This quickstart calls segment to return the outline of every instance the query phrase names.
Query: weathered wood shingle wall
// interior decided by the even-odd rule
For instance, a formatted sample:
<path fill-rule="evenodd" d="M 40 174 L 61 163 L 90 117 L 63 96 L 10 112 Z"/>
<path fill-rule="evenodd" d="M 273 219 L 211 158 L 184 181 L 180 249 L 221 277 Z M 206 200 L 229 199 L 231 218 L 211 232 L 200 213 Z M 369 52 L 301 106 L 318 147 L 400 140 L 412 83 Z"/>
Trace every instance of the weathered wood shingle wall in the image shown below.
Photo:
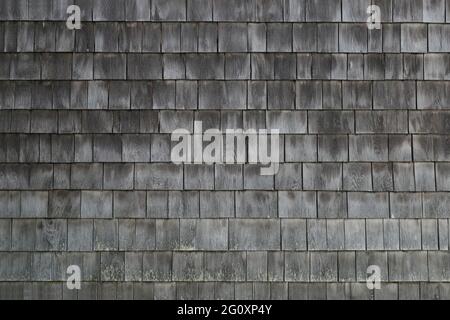
<path fill-rule="evenodd" d="M 449 220 L 450 212 L 450 0 L 20 0 L 0 0 L 0 298 L 44 298 L 255 299 L 450 298 Z M 276 176 L 262 176 L 254 164 L 177 165 L 171 162 L 171 132 L 178 128 L 193 129 L 194 120 L 203 121 L 204 128 L 280 129 L 280 170 Z M 66 9 L 73 2 L 81 7 L 82 30 L 68 30 Z M 80 265 L 82 273 L 81 291 L 66 289 L 67 266 Z M 365 284 L 369 265 L 381 267 L 381 290 L 369 290 Z M 381 8 L 381 30 L 367 28 L 367 7 L 373 3 Z"/>

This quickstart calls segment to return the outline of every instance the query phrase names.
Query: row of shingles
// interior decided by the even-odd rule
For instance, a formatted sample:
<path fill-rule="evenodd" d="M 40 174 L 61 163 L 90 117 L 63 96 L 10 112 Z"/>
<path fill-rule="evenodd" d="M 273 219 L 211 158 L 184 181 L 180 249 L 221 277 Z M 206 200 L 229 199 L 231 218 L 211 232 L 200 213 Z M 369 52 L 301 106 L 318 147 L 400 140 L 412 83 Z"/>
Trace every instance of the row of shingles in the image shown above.
<path fill-rule="evenodd" d="M 365 281 L 367 268 L 372 264 L 380 267 L 382 282 L 448 282 L 448 252 L 441 251 L 347 252 L 311 252 L 301 251 L 285 252 L 281 251 L 259 252 L 245 252 L 241 251 L 229 252 L 189 252 L 155 251 L 142 253 L 132 252 L 46 253 L 6 252 L 0 253 L 0 261 L 4 262 L 0 269 L 0 277 L 2 281 L 65 281 L 65 265 L 81 265 L 85 281 L 157 281 L 171 282 L 198 281 L 270 281 L 326 283 Z M 49 263 L 53 267 L 48 270 Z M 9 266 L 15 266 L 14 271 Z"/>
<path fill-rule="evenodd" d="M 427 162 L 405 163 L 392 163 L 384 162 L 370 163 L 366 162 L 338 163 L 281 163 L 275 179 L 271 176 L 260 176 L 262 165 L 231 165 L 227 171 L 222 164 L 202 169 L 197 165 L 185 165 L 184 169 L 169 163 L 160 163 L 160 161 L 170 162 L 169 159 L 163 159 L 158 153 L 160 140 L 154 139 L 154 151 L 150 158 L 131 159 L 131 155 L 125 154 L 126 160 L 154 163 L 148 165 L 141 163 L 85 163 L 93 161 L 86 152 L 72 159 L 70 154 L 51 158 L 39 158 L 44 164 L 16 164 L 1 164 L 0 168 L 4 175 L 4 180 L 0 185 L 1 190 L 23 188 L 27 190 L 48 190 L 52 188 L 61 189 L 76 190 L 83 186 L 91 190 L 110 190 L 116 188 L 120 190 L 147 189 L 179 190 L 183 188 L 187 190 L 263 190 L 318 191 L 381 192 L 415 192 L 449 191 L 450 166 L 448 162 L 435 164 Z M 159 170 L 172 168 L 190 178 L 184 182 L 160 185 L 147 179 L 158 178 L 158 174 L 133 179 L 134 173 L 141 174 L 150 169 Z M 82 183 L 77 178 L 70 178 L 71 174 L 91 175 L 96 170 L 104 170 L 104 178 L 101 172 Z M 203 182 L 194 178 L 196 174 L 203 178 L 211 180 Z M 84 152 L 82 145 L 78 144 L 74 147 Z M 224 179 L 224 174 L 229 174 L 232 179 Z M 46 164 L 51 161 L 58 164 Z M 98 161 L 103 159 L 93 158 Z"/>
<path fill-rule="evenodd" d="M 17 111 L 8 116 L 8 111 L 3 114 L 7 117 L 2 120 L 0 132 L 8 132 L 10 117 L 19 118 L 30 118 L 30 109 L 58 109 L 64 116 L 69 115 L 79 118 L 80 114 L 66 109 L 80 110 L 85 109 L 135 110 L 152 109 L 158 110 L 171 109 L 178 109 L 182 119 L 193 112 L 183 112 L 182 109 L 219 110 L 224 114 L 237 110 L 271 110 L 268 114 L 277 110 L 305 110 L 326 109 L 324 114 L 341 109 L 352 110 L 376 109 L 373 113 L 367 111 L 373 118 L 382 117 L 384 109 L 394 110 L 415 109 L 447 109 L 450 102 L 450 83 L 441 81 L 318 81 L 302 80 L 300 81 L 128 81 L 29 81 L 0 82 L 0 109 L 11 109 Z M 57 117 L 57 111 L 36 111 L 31 114 L 40 117 Z M 445 111 L 439 111 L 426 114 L 416 113 L 417 118 L 441 116 L 445 116 Z M 244 111 L 249 115 L 258 111 Z M 162 111 L 162 115 L 174 111 Z M 133 112 L 129 112 L 130 117 L 134 117 Z M 264 112 L 260 111 L 262 118 Z"/>
<path fill-rule="evenodd" d="M 45 190 L 65 188 L 69 190 L 78 190 L 82 188 L 89 190 L 187 190 L 191 191 L 206 190 L 259 190 L 312 191 L 342 191 L 368 193 L 372 192 L 383 193 L 387 198 L 387 192 L 413 192 L 417 191 L 430 192 L 440 192 L 449 191 L 450 169 L 449 163 L 440 163 L 435 165 L 431 163 L 351 163 L 343 165 L 339 163 L 307 163 L 281 164 L 279 171 L 275 178 L 271 176 L 259 176 L 262 166 L 248 165 L 231 165 L 226 169 L 223 165 L 209 166 L 204 169 L 197 165 L 180 166 L 169 163 L 104 163 L 85 163 L 88 159 L 82 163 L 62 164 L 1 164 L 0 169 L 4 178 L 0 185 L 1 190 L 17 190 L 21 188 L 25 190 Z M 164 180 L 162 174 L 166 170 L 177 172 Z M 444 195 L 437 193 L 433 202 L 445 199 Z M 420 206 L 420 201 L 409 204 L 412 207 Z M 182 178 L 184 173 L 185 181 L 174 181 Z M 80 177 L 70 177 L 78 173 Z M 149 175 L 148 170 L 154 170 Z M 204 182 L 199 179 L 209 179 Z M 226 174 L 230 175 L 227 180 Z"/>
<path fill-rule="evenodd" d="M 2 233 L 0 251 L 75 251 L 131 251 L 174 250 L 189 251 L 196 250 L 205 251 L 244 250 L 251 251 L 266 250 L 281 250 L 285 251 L 300 250 L 316 251 L 327 250 L 351 251 L 398 250 L 434 250 L 449 251 L 449 231 L 447 219 L 294 219 L 209 219 L 205 218 L 199 219 L 190 218 L 178 219 L 140 219 L 126 218 L 113 220 L 107 217 L 108 204 L 99 203 L 100 196 L 94 192 L 85 192 L 83 196 L 82 213 L 92 218 L 54 219 L 0 219 L 0 229 Z M 130 216 L 137 216 L 140 212 L 126 213 L 123 202 L 114 206 L 114 215 Z M 116 192 L 114 198 L 136 200 L 123 192 Z M 86 211 L 96 205 L 100 208 L 98 212 Z M 260 229 L 265 230 L 271 234 L 261 234 Z M 24 208 L 34 215 L 40 213 Z"/>
<path fill-rule="evenodd" d="M 207 129 L 216 129 L 223 130 L 237 128 L 246 129 L 254 129 L 256 134 L 258 129 L 279 129 L 279 134 L 361 134 L 366 135 L 377 134 L 381 135 L 396 134 L 446 134 L 446 121 L 450 115 L 448 111 L 365 110 L 311 110 L 307 111 L 299 110 L 247 110 L 243 111 L 235 110 L 224 110 L 220 111 L 206 110 L 197 111 L 179 110 L 135 110 L 131 111 L 119 110 L 12 110 L 1 110 L 0 133 L 81 134 L 100 134 L 113 133 L 117 134 L 144 133 L 163 133 L 170 134 L 176 129 L 184 129 L 187 133 L 203 134 Z M 298 124 L 297 128 L 292 121 L 287 121 L 290 114 Z M 194 126 L 196 121 L 202 123 L 202 127 Z M 284 128 L 279 126 L 283 121 L 287 122 Z M 436 123 L 434 128 L 428 127 L 432 123 Z M 336 119 L 334 125 L 332 119 Z"/>
<path fill-rule="evenodd" d="M 339 111 L 333 110 L 313 111 L 287 110 L 283 111 L 277 110 L 265 111 L 261 110 L 241 111 L 224 110 L 220 111 L 200 111 L 172 110 L 156 111 L 152 110 L 126 111 L 87 110 L 83 111 L 67 110 L 1 110 L 0 114 L 2 118 L 0 124 L 0 133 L 20 134 L 105 134 L 109 133 L 122 134 L 153 133 L 170 134 L 176 129 L 184 129 L 187 133 L 203 134 L 207 130 L 212 128 L 222 130 L 237 128 L 248 130 L 253 129 L 257 135 L 259 129 L 279 129 L 279 134 L 351 134 L 354 140 L 359 138 L 353 134 L 364 135 L 371 135 L 376 134 L 384 136 L 387 144 L 387 135 L 424 134 L 446 134 L 445 123 L 449 115 L 448 111 L 381 111 Z M 301 127 L 295 128 L 293 121 L 287 121 L 285 129 L 277 126 L 287 119 L 290 114 L 298 123 Z M 436 127 L 429 129 L 428 125 L 432 122 L 436 123 Z M 194 126 L 195 122 L 202 122 L 202 127 Z M 337 123 L 332 124 L 332 118 L 338 119 Z M 408 125 L 407 115 L 411 117 Z M 377 139 L 375 138 L 360 138 L 364 139 Z"/>
<path fill-rule="evenodd" d="M 95 54 L 46 53 L 21 53 L 17 54 L 1 54 L 0 80 L 204 80 L 353 80 L 437 80 L 446 80 L 450 79 L 446 66 L 450 65 L 450 54 L 427 54 L 423 55 L 411 54 L 312 54 L 201 54 Z M 289 83 L 284 86 L 292 86 L 295 84 Z"/>
<path fill-rule="evenodd" d="M 404 283 L 382 284 L 382 290 L 369 291 L 365 283 L 344 284 L 340 283 L 330 284 L 268 283 L 229 283 L 225 282 L 207 283 L 177 282 L 179 283 L 157 283 L 153 284 L 143 283 L 95 284 L 88 283 L 83 292 L 77 295 L 78 299 L 145 299 L 166 300 L 176 299 L 181 300 L 223 299 L 228 300 L 234 299 L 239 300 L 307 300 L 373 300 L 435 300 L 446 299 L 450 296 L 447 284 L 429 283 Z M 32 296 L 22 294 L 22 283 L 15 283 L 11 285 L 5 284 L 5 290 L 12 289 L 17 299 L 61 299 L 61 294 L 58 285 L 46 289 L 44 283 L 35 283 Z M 62 293 L 63 299 L 76 299 L 75 295 Z"/>
<path fill-rule="evenodd" d="M 309 171 L 319 168 L 314 162 L 337 162 L 320 165 L 332 172 L 339 172 L 343 167 L 339 162 L 356 162 L 344 165 L 348 172 L 356 171 L 367 172 L 364 176 L 370 181 L 370 170 L 397 173 L 406 177 L 402 180 L 393 178 L 397 187 L 402 186 L 399 190 L 410 190 L 410 181 L 414 181 L 414 171 L 419 171 L 416 175 L 416 184 L 425 186 L 430 184 L 423 179 L 422 173 L 431 173 L 435 170 L 439 171 L 438 183 L 440 191 L 445 189 L 447 165 L 445 163 L 431 164 L 421 162 L 438 161 L 448 161 L 445 131 L 445 125 L 441 130 L 434 128 L 432 132 L 441 134 L 424 135 L 429 132 L 427 118 L 417 117 L 413 119 L 423 121 L 421 135 L 393 134 L 381 134 L 373 129 L 358 135 L 347 135 L 342 131 L 320 129 L 319 135 L 305 135 L 304 129 L 300 132 L 285 130 L 281 136 L 280 159 L 281 163 L 306 162 Z M 94 129 L 101 134 L 93 134 L 88 130 L 83 134 L 68 134 L 73 131 L 63 131 L 61 135 L 47 134 L 42 133 L 56 133 L 58 130 L 49 131 L 41 129 L 34 131 L 40 135 L 18 134 L 0 134 L 3 144 L 0 155 L 3 162 L 29 162 L 38 163 L 56 162 L 60 163 L 77 162 L 170 162 L 170 148 L 176 143 L 170 141 L 170 130 L 161 130 L 162 134 L 147 135 L 148 132 L 157 132 L 157 128 L 145 130 L 128 130 L 117 125 L 118 130 L 126 134 L 105 135 L 114 132 L 104 127 Z M 418 163 L 396 163 L 385 168 L 377 167 L 388 161 L 404 162 L 413 160 Z M 98 112 L 90 112 L 85 115 L 98 116 Z M 191 126 L 180 125 L 190 131 Z M 334 146 L 340 146 L 340 151 L 336 152 Z M 430 190 L 430 187 L 421 188 L 417 190 Z M 434 173 L 428 180 L 434 180 Z M 374 174 L 373 182 L 378 181 Z M 295 169 L 286 165 L 286 169 Z M 336 113 L 329 113 L 330 118 Z M 370 162 L 378 162 L 373 164 L 371 169 Z M 258 128 L 266 126 L 257 124 Z M 320 117 L 323 112 L 317 112 Z M 81 151 L 81 156 L 75 153 Z M 136 135 L 143 132 L 143 136 Z M 248 166 L 249 173 L 252 166 Z M 269 127 L 275 128 L 276 124 Z M 323 118 L 318 119 L 324 122 Z M 296 133 L 301 135 L 291 135 Z"/>
<path fill-rule="evenodd" d="M 366 22 L 368 16 L 367 11 L 368 6 L 372 4 L 380 6 L 382 21 L 407 22 L 445 22 L 446 16 L 448 22 L 449 14 L 445 14 L 450 8 L 448 1 L 442 0 L 363 0 L 327 0 L 323 1 L 311 0 L 231 0 L 177 0 L 119 0 L 115 1 L 103 0 L 78 0 L 74 3 L 80 6 L 83 20 L 88 21 L 188 21 L 288 21 L 351 21 Z M 2 2 L 0 19 L 5 20 L 67 20 L 66 8 L 70 5 L 70 1 L 52 0 L 35 1 L 31 0 L 6 0 Z"/>
<path fill-rule="evenodd" d="M 203 187 L 203 191 L 186 190 L 182 191 L 170 190 L 151 190 L 147 192 L 140 190 L 131 191 L 131 177 L 127 177 L 129 165 L 105 165 L 106 173 L 115 177 L 106 177 L 102 182 L 117 191 L 102 191 L 92 188 L 96 186 L 78 183 L 77 188 L 86 187 L 84 191 L 69 190 L 39 191 L 47 188 L 40 186 L 39 190 L 20 191 L 1 191 L 2 207 L 1 218 L 80 218 L 146 218 L 233 218 L 272 218 L 312 219 L 317 217 L 321 219 L 356 218 L 378 219 L 395 218 L 415 219 L 422 218 L 450 218 L 446 207 L 450 201 L 449 195 L 444 192 L 415 193 L 411 192 L 374 192 L 288 191 L 265 191 L 261 190 L 229 191 L 231 187 L 238 189 L 243 187 L 234 185 L 240 177 L 227 175 L 232 173 L 228 167 L 217 168 L 217 173 L 209 178 L 216 181 L 215 186 L 217 190 L 213 191 L 208 190 L 206 185 L 196 187 Z M 60 171 L 55 173 L 56 187 L 68 187 L 69 180 L 68 174 L 85 173 L 81 171 L 85 166 L 81 165 L 71 172 L 66 165 L 54 165 Z M 126 201 L 133 201 L 130 212 L 124 210 Z M 147 169 L 157 170 L 162 168 L 149 165 Z M 114 176 L 126 178 L 125 182 Z M 191 183 L 197 184 L 193 175 Z M 175 189 L 176 186 L 169 187 L 165 189 Z M 101 170 L 97 165 L 94 169 Z M 194 169 L 192 174 L 198 173 Z"/>
<path fill-rule="evenodd" d="M 0 22 L 0 51 L 7 52 L 132 52 L 140 53 L 157 52 L 171 53 L 186 52 L 279 52 L 368 53 L 373 52 L 396 53 L 403 52 L 408 53 L 449 52 L 449 46 L 445 40 L 450 33 L 449 25 L 442 24 L 385 24 L 381 30 L 368 30 L 366 24 L 342 23 L 190 23 L 86 23 L 81 30 L 73 31 L 69 30 L 64 23 Z"/>
<path fill-rule="evenodd" d="M 446 110 L 433 111 L 415 110 L 301 110 L 248 110 L 244 111 L 232 110 L 213 111 L 163 110 L 139 110 L 128 111 L 86 110 L 82 111 L 72 110 L 1 110 L 0 133 L 81 134 L 108 134 L 153 133 L 170 134 L 177 129 L 184 129 L 187 134 L 202 134 L 208 129 L 216 129 L 223 130 L 237 128 L 246 129 L 254 129 L 256 135 L 259 129 L 279 129 L 279 134 L 285 135 L 290 134 L 332 134 L 351 135 L 350 146 L 353 142 L 358 143 L 358 139 L 380 141 L 387 146 L 388 135 L 414 135 L 420 144 L 419 138 L 425 138 L 447 133 L 447 123 L 450 116 L 450 112 Z M 388 149 L 383 152 L 374 152 L 387 155 L 373 158 L 376 160 L 359 160 L 363 161 L 387 161 Z M 205 123 L 199 128 L 195 122 Z M 349 157 L 358 162 L 359 157 Z"/>
<path fill-rule="evenodd" d="M 215 218 L 274 219 L 279 218 L 300 219 L 341 219 L 345 218 L 356 219 L 385 219 L 389 218 L 414 219 L 438 219 L 450 218 L 446 207 L 450 200 L 448 194 L 443 192 L 415 193 L 360 192 L 298 191 L 281 191 L 277 192 L 256 190 L 238 191 L 234 192 L 223 190 L 213 191 L 205 190 L 200 192 L 187 190 L 181 191 L 151 191 L 146 192 L 141 190 L 128 191 L 120 181 L 116 191 L 102 191 L 89 189 L 82 191 L 67 190 L 41 191 L 36 190 L 26 191 L 1 191 L 2 207 L 1 218 L 106 218 L 183 218 L 188 219 L 203 218 L 208 219 Z M 125 211 L 127 201 L 133 201 L 129 211 Z M 110 167 L 117 171 L 123 167 L 111 165 Z M 327 220 L 322 220 L 324 226 Z M 358 223 L 364 225 L 364 221 Z"/>
<path fill-rule="evenodd" d="M 68 290 L 65 283 L 25 282 L 1 282 L 0 287 L 0 298 L 5 299 L 27 300 L 31 299 L 50 300 L 56 299 L 81 300 L 93 300 L 97 299 L 118 300 L 144 299 L 149 300 L 208 300 L 220 299 L 229 300 L 317 300 L 398 300 L 444 300 L 450 298 L 450 286 L 445 283 L 399 283 L 381 284 L 381 290 L 368 290 L 366 282 L 354 283 L 297 283 L 275 282 L 270 283 L 260 282 L 173 282 L 83 282 L 80 290 Z"/>
<path fill-rule="evenodd" d="M 293 165 L 298 165 L 297 171 L 301 174 L 303 164 L 304 173 L 322 169 L 330 172 L 330 177 L 342 169 L 350 175 L 349 181 L 342 184 L 350 186 L 352 183 L 351 176 L 360 171 L 363 178 L 360 185 L 365 190 L 372 188 L 362 186 L 371 184 L 370 170 L 390 172 L 399 191 L 412 188 L 400 186 L 410 185 L 407 181 L 414 180 L 413 170 L 420 172 L 416 176 L 417 184 L 425 186 L 429 184 L 421 180 L 423 171 L 430 172 L 436 169 L 442 176 L 438 183 L 440 190 L 444 189 L 448 158 L 446 154 L 446 136 L 388 135 L 345 135 L 341 134 L 313 135 L 295 135 L 290 134 L 279 136 L 279 157 L 272 156 L 272 160 L 281 163 L 281 175 L 286 174 L 285 170 L 294 170 Z M 170 134 L 150 134 L 133 132 L 121 134 L 69 134 L 65 133 L 55 134 L 0 134 L 2 145 L 0 149 L 0 163 L 53 163 L 57 164 L 102 162 L 106 163 L 115 162 L 130 163 L 153 162 L 172 162 L 171 149 L 182 139 L 193 139 L 187 135 L 172 141 Z M 258 167 L 248 163 L 245 167 L 250 177 Z M 223 157 L 213 163 L 225 162 L 228 153 L 224 152 Z M 260 181 L 272 186 L 274 181 L 266 178 Z M 297 187 L 293 181 L 285 184 L 284 188 Z M 394 162 L 382 170 L 376 166 L 388 164 L 386 162 Z M 430 187 L 418 188 L 419 191 L 428 191 Z M 225 149 L 227 141 L 226 136 L 222 143 Z M 436 165 L 424 162 L 439 161 Z M 374 186 L 378 184 L 374 173 Z M 243 164 L 242 160 L 231 163 Z M 434 182 L 434 173 L 429 179 Z M 193 163 L 192 159 L 187 159 L 187 163 Z M 256 134 L 248 137 L 256 139 Z M 396 179 L 404 174 L 404 179 Z M 389 184 L 393 191 L 392 180 Z M 346 190 L 354 190 L 349 187 L 345 187 Z M 413 156 L 416 163 L 411 163 Z M 437 145 L 429 145 L 435 141 Z M 373 186 L 377 191 L 381 188 Z M 411 147 L 416 148 L 413 153 Z M 275 180 L 284 179 L 284 176 Z M 320 166 L 317 162 L 323 162 Z"/>
<path fill-rule="evenodd" d="M 446 109 L 450 98 L 447 82 L 417 82 L 411 81 L 378 81 L 374 82 L 338 81 L 325 82 L 319 81 L 260 81 L 256 82 L 238 81 L 170 81 L 136 82 L 117 81 L 109 82 L 104 81 L 84 82 L 77 81 L 69 82 L 39 82 L 19 81 L 0 84 L 3 90 L 1 96 L 1 109 L 16 109 L 12 113 L 14 117 L 30 117 L 30 113 L 27 109 L 134 109 L 176 109 L 227 110 L 263 109 L 276 110 L 304 110 L 327 109 L 324 114 L 332 112 L 339 113 L 336 109 L 379 109 L 373 113 L 376 118 L 382 109 Z M 42 111 L 34 110 L 31 114 L 40 117 L 57 117 L 57 111 Z M 192 117 L 193 113 L 179 110 L 179 118 Z M 2 120 L 2 130 L 7 130 L 9 118 Z M 297 111 L 299 117 L 307 116 L 305 112 Z M 76 111 L 68 112 L 65 114 L 76 116 Z M 445 111 L 432 113 L 445 115 Z M 174 111 L 162 111 L 162 115 Z"/>

